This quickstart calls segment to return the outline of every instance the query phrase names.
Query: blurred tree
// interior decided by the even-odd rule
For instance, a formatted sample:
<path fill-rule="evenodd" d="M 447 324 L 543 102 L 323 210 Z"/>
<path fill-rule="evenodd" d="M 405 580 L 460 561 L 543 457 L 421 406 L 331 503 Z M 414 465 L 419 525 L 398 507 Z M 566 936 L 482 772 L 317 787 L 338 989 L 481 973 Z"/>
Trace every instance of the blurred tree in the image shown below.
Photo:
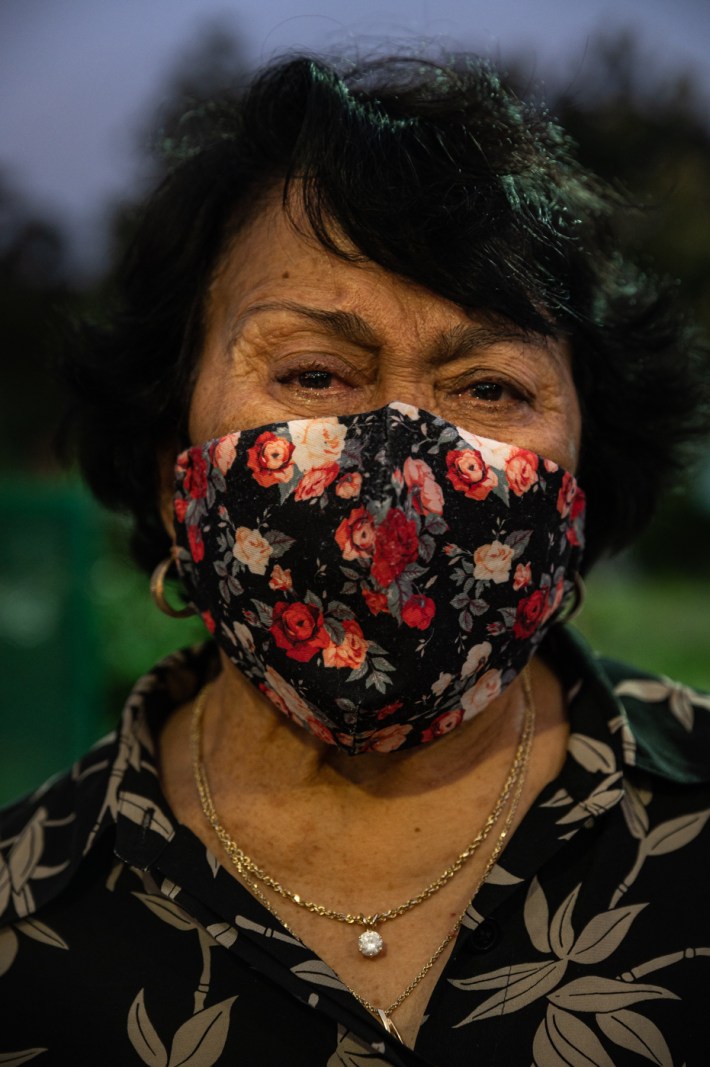
<path fill-rule="evenodd" d="M 624 215 L 621 240 L 643 265 L 679 282 L 681 299 L 694 319 L 710 334 L 710 124 L 707 117 L 707 103 L 701 99 L 697 85 L 687 71 L 662 73 L 662 61 L 646 53 L 636 34 L 630 31 L 593 40 L 586 53 L 583 72 L 570 79 L 560 71 L 551 81 L 548 93 L 549 107 L 578 145 L 581 161 L 630 195 L 639 208 Z M 654 574 L 680 572 L 710 576 L 710 474 L 710 442 L 696 470 L 666 499 L 653 526 L 633 549 L 632 562 Z"/>
<path fill-rule="evenodd" d="M 166 152 L 173 159 L 180 154 L 182 142 L 194 119 L 195 112 L 204 101 L 242 90 L 250 77 L 251 68 L 242 39 L 225 19 L 217 18 L 206 24 L 201 33 L 184 51 L 177 55 L 167 76 L 165 86 L 159 100 L 149 114 L 147 125 L 139 131 L 141 143 L 147 151 L 153 178 L 160 177 L 164 169 Z"/>
<path fill-rule="evenodd" d="M 0 392 L 0 465 L 5 471 L 21 469 L 45 470 L 53 465 L 50 441 L 56 406 L 57 388 L 47 371 L 56 333 L 60 328 L 59 309 L 69 298 L 64 268 L 66 256 L 64 240 L 57 226 L 45 219 L 36 217 L 27 204 L 0 176 L 0 350 L 3 354 L 3 388 Z"/>

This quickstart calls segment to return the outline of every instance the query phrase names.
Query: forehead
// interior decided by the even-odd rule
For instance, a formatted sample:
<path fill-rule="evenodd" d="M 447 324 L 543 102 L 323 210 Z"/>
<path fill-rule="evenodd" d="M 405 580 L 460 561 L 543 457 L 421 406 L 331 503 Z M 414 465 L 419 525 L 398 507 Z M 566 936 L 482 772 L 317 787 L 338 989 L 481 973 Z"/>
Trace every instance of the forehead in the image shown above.
<path fill-rule="evenodd" d="M 486 347 L 501 342 L 529 349 L 567 374 L 571 355 L 566 341 L 534 333 L 484 309 L 470 310 L 367 259 L 334 226 L 333 234 L 341 255 L 324 246 L 313 233 L 300 203 L 293 194 L 287 209 L 282 203 L 281 190 L 275 190 L 230 240 L 211 282 L 206 307 L 206 347 L 229 351 L 237 341 L 254 341 L 268 347 L 274 341 L 299 334 L 325 334 L 376 354 L 399 352 L 402 363 L 436 365 L 448 359 L 450 352 Z"/>
<path fill-rule="evenodd" d="M 221 329 L 233 327 L 249 309 L 271 302 L 312 304 L 322 308 L 357 309 L 373 317 L 417 309 L 431 319 L 450 318 L 465 322 L 470 318 L 462 308 L 416 283 L 393 273 L 365 258 L 334 228 L 335 240 L 346 255 L 339 255 L 327 248 L 317 239 L 299 206 L 293 203 L 285 211 L 279 194 L 274 194 L 239 230 L 223 254 L 209 288 L 207 303 L 207 326 Z"/>

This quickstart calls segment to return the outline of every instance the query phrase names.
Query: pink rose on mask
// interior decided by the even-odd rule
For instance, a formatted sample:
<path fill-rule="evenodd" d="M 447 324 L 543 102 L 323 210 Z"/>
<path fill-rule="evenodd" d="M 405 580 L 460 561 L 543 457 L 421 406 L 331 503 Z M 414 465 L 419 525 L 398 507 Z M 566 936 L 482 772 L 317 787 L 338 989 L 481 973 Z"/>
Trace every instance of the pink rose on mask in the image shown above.
<path fill-rule="evenodd" d="M 312 468 L 305 472 L 296 487 L 294 495 L 296 500 L 301 501 L 321 496 L 324 490 L 332 483 L 339 473 L 339 467 L 336 462 L 326 466 Z"/>
<path fill-rule="evenodd" d="M 261 487 L 270 487 L 276 484 L 290 482 L 295 468 L 291 458 L 295 446 L 286 439 L 277 435 L 270 431 L 266 431 L 258 436 L 253 446 L 248 449 L 247 456 L 247 466 L 253 473 L 253 477 Z"/>
<path fill-rule="evenodd" d="M 423 630 L 428 628 L 435 614 L 435 606 L 434 602 L 431 598 L 421 595 L 412 595 L 404 605 L 401 612 L 403 622 L 409 627 Z"/>
<path fill-rule="evenodd" d="M 412 730 L 412 725 L 401 723 L 385 727 L 372 734 L 364 746 L 363 751 L 373 751 L 383 753 L 388 753 L 396 750 L 402 746 L 407 736 Z"/>
<path fill-rule="evenodd" d="M 467 721 L 479 714 L 501 693 L 501 672 L 497 669 L 488 669 L 473 686 L 464 693 L 461 699 L 464 711 L 464 719 Z"/>
<path fill-rule="evenodd" d="M 326 667 L 332 667 L 356 669 L 364 662 L 367 650 L 367 642 L 359 625 L 355 620 L 344 620 L 342 624 L 345 632 L 343 641 L 339 644 L 332 643 L 323 650 L 323 662 Z"/>
<path fill-rule="evenodd" d="M 350 499 L 358 496 L 361 490 L 362 480 L 362 475 L 358 472 L 349 472 L 342 476 L 336 485 L 335 492 L 337 496 L 343 499 Z"/>
<path fill-rule="evenodd" d="M 408 564 L 415 561 L 418 555 L 418 540 L 415 521 L 406 518 L 402 509 L 392 508 L 376 531 L 375 550 L 371 573 L 374 579 L 383 587 L 389 586 L 404 570 Z"/>
<path fill-rule="evenodd" d="M 211 612 L 208 610 L 201 613 L 201 617 L 205 626 L 211 634 L 214 634 L 216 629 L 216 624 Z"/>
<path fill-rule="evenodd" d="M 514 591 L 518 591 L 529 585 L 532 579 L 531 564 L 529 562 L 523 565 L 520 562 L 517 566 L 514 574 L 513 585 Z"/>
<path fill-rule="evenodd" d="M 521 496 L 531 488 L 538 480 L 537 470 L 538 464 L 538 456 L 533 452 L 523 449 L 516 449 L 506 461 L 505 471 L 511 491 L 517 496 Z"/>
<path fill-rule="evenodd" d="M 331 643 L 330 638 L 324 627 L 322 613 L 313 605 L 302 603 L 290 604 L 282 601 L 277 603 L 274 607 L 272 624 L 269 629 L 278 647 L 284 650 L 289 658 L 302 662 L 308 662 L 319 652 Z"/>
<path fill-rule="evenodd" d="M 240 436 L 240 432 L 235 432 L 225 436 L 213 446 L 212 457 L 213 462 L 223 475 L 227 473 L 233 464 L 236 457 L 236 449 Z"/>
<path fill-rule="evenodd" d="M 192 499 L 200 499 L 205 497 L 207 492 L 207 467 L 205 458 L 199 449 L 195 448 L 190 450 L 190 460 L 184 476 L 183 489 Z"/>
<path fill-rule="evenodd" d="M 548 603 L 548 589 L 538 589 L 517 604 L 516 617 L 513 627 L 514 636 L 521 639 L 526 639 L 532 636 L 543 622 Z"/>
<path fill-rule="evenodd" d="M 410 492 L 410 496 L 413 504 L 418 513 L 422 515 L 433 514 L 441 515 L 443 511 L 443 493 L 435 479 L 432 471 L 428 464 L 422 460 L 409 457 L 404 462 L 403 473 L 405 482 Z"/>
<path fill-rule="evenodd" d="M 189 505 L 189 501 L 182 497 L 176 497 L 174 501 L 174 510 L 176 518 L 178 522 L 184 522 Z"/>
<path fill-rule="evenodd" d="M 290 569 L 284 570 L 279 564 L 275 564 L 272 571 L 269 581 L 269 587 L 274 590 L 289 591 L 292 587 L 292 579 Z"/>
<path fill-rule="evenodd" d="M 191 554 L 195 563 L 199 563 L 204 557 L 204 544 L 200 527 L 196 525 L 188 525 L 187 528 L 188 541 Z"/>
<path fill-rule="evenodd" d="M 310 714 L 305 720 L 304 724 L 311 734 L 323 743 L 331 745 L 335 745 L 335 740 L 330 729 L 317 718 Z"/>
<path fill-rule="evenodd" d="M 456 490 L 463 492 L 469 499 L 484 500 L 489 495 L 490 491 L 498 485 L 498 480 L 495 472 L 488 467 L 484 461 L 480 451 L 473 449 L 452 450 L 446 455 L 447 469 L 447 476 Z"/>
<path fill-rule="evenodd" d="M 463 718 L 463 708 L 446 712 L 436 718 L 430 726 L 422 732 L 421 737 L 422 743 L 427 743 L 445 735 L 457 727 Z"/>
<path fill-rule="evenodd" d="M 348 518 L 341 521 L 335 533 L 335 540 L 341 550 L 344 559 L 349 561 L 359 558 L 370 558 L 375 544 L 375 528 L 373 516 L 362 506 L 350 512 Z"/>

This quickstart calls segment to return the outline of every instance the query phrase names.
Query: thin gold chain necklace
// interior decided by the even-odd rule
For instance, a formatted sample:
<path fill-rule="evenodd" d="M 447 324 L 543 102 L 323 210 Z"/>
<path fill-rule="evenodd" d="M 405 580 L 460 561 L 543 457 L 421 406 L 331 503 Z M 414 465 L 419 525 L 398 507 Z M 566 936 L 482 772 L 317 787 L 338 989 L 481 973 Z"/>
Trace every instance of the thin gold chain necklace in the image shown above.
<path fill-rule="evenodd" d="M 366 958 L 374 958 L 383 951 L 384 942 L 378 926 L 407 912 L 430 897 L 450 881 L 483 844 L 512 795 L 512 803 L 483 878 L 487 876 L 503 846 L 518 803 L 528 763 L 534 730 L 535 710 L 526 669 L 522 676 L 525 699 L 525 714 L 516 751 L 510 769 L 497 800 L 482 829 L 442 874 L 418 893 L 401 904 L 381 912 L 372 914 L 342 912 L 317 904 L 286 888 L 245 853 L 221 825 L 213 802 L 201 753 L 202 718 L 211 686 L 206 684 L 195 700 L 191 726 L 191 743 L 194 778 L 203 813 L 237 871 L 257 897 L 282 922 L 258 884 L 266 886 L 281 897 L 314 914 L 350 925 L 359 925 L 365 928 L 358 938 L 358 948 Z M 460 919 L 415 981 L 415 986 L 423 978 L 458 930 Z M 370 1011 L 372 1006 L 361 1001 Z M 400 1005 L 401 999 L 390 1010 Z"/>

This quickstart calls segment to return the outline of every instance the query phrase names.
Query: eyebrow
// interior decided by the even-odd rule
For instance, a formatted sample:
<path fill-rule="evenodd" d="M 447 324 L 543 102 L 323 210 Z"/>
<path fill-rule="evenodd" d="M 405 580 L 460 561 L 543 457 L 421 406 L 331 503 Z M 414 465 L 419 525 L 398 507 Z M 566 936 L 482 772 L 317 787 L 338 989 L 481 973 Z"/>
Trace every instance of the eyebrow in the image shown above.
<path fill-rule="evenodd" d="M 539 347 L 547 347 L 548 337 L 525 329 L 512 322 L 490 322 L 455 325 L 436 340 L 426 357 L 431 366 L 438 367 L 454 361 L 473 351 L 481 351 L 502 343 L 522 343 L 535 344 Z M 379 350 L 382 344 L 380 337 L 364 318 L 355 312 L 314 307 L 287 300 L 261 302 L 252 306 L 236 319 L 230 332 L 230 344 L 236 340 L 245 322 L 258 313 L 287 311 L 316 324 L 325 327 L 338 336 L 355 345 L 373 351 Z"/>
<path fill-rule="evenodd" d="M 230 332 L 230 341 L 235 341 L 245 322 L 255 314 L 263 312 L 276 312 L 287 311 L 316 324 L 325 327 L 341 338 L 360 347 L 375 350 L 381 348 L 381 340 L 371 326 L 357 313 L 349 311 L 317 308 L 290 301 L 289 300 L 264 302 L 253 305 L 243 314 L 236 319 Z"/>
<path fill-rule="evenodd" d="M 541 348 L 548 348 L 548 337 L 525 329 L 512 322 L 503 321 L 499 322 L 486 322 L 466 324 L 458 324 L 445 332 L 436 342 L 428 356 L 428 361 L 432 367 L 440 367 L 472 352 L 483 351 L 501 343 L 523 343 Z"/>

